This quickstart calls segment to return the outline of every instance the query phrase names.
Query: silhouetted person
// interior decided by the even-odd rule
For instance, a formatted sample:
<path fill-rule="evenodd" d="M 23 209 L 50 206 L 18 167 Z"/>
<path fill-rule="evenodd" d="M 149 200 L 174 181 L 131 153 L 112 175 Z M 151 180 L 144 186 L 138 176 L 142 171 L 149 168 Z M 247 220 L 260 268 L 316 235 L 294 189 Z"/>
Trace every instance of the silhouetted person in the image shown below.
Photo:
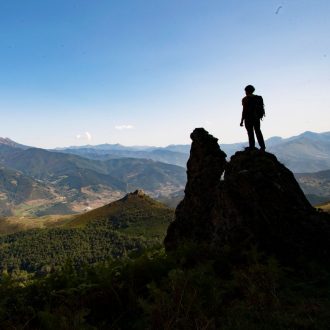
<path fill-rule="evenodd" d="M 243 107 L 242 116 L 240 126 L 243 126 L 243 121 L 244 123 L 248 134 L 249 142 L 249 149 L 255 149 L 255 144 L 254 131 L 255 133 L 260 147 L 263 151 L 266 149 L 262 133 L 260 129 L 260 119 L 265 115 L 264 108 L 263 100 L 261 96 L 255 95 L 253 93 L 256 89 L 251 85 L 247 85 L 245 89 L 246 96 L 242 99 L 242 103 Z"/>

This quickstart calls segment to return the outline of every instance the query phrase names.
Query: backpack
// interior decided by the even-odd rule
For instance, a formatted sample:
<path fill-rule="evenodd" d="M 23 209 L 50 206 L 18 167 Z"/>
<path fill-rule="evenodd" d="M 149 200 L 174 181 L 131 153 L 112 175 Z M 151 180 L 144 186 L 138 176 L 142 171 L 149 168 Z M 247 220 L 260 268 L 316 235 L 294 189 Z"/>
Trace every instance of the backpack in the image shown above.
<path fill-rule="evenodd" d="M 256 95 L 255 94 L 256 102 L 256 114 L 258 119 L 262 119 L 265 115 L 264 103 L 263 100 L 262 96 Z"/>

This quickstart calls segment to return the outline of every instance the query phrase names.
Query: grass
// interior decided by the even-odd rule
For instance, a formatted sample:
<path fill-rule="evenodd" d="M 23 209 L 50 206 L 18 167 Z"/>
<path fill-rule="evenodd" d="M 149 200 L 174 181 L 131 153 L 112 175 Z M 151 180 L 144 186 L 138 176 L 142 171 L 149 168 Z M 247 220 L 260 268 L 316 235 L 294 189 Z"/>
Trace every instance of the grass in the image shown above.
<path fill-rule="evenodd" d="M 0 235 L 16 233 L 16 232 L 28 230 L 33 229 L 42 229 L 58 227 L 63 226 L 71 220 L 72 216 L 68 216 L 66 215 L 62 216 L 52 215 L 40 217 L 22 216 L 13 216 L 5 218 L 0 218 Z"/>

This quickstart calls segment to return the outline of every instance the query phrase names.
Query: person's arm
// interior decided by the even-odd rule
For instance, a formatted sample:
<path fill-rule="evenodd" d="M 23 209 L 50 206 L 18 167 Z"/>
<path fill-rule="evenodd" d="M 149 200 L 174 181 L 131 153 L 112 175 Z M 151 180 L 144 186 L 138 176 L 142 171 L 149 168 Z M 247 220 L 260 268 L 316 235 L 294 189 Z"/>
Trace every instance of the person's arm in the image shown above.
<path fill-rule="evenodd" d="M 240 126 L 244 126 L 243 125 L 245 119 L 246 105 L 245 98 L 243 98 L 242 101 L 242 105 L 243 107 L 241 119 Z"/>

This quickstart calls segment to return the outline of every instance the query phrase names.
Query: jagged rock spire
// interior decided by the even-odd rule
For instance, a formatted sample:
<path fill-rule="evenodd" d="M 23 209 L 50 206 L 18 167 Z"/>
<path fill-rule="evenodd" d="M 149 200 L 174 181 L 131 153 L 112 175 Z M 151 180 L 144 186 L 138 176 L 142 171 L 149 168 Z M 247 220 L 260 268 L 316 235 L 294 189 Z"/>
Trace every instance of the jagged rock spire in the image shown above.
<path fill-rule="evenodd" d="M 215 138 L 202 128 L 196 128 L 190 136 L 193 142 L 191 146 L 190 157 L 187 163 L 187 183 L 185 189 L 185 198 L 181 201 L 176 210 L 175 217 L 175 222 L 169 227 L 167 235 L 165 239 L 165 246 L 169 249 L 174 248 L 183 238 L 190 238 L 199 241 L 209 238 L 208 237 L 213 230 L 213 225 L 210 220 L 212 211 L 216 200 L 217 186 L 219 182 L 226 165 L 226 154 L 220 150 L 218 143 L 218 139 Z"/>
<path fill-rule="evenodd" d="M 184 200 L 177 207 L 174 221 L 170 226 L 164 243 L 167 251 L 174 250 L 185 240 L 204 243 L 209 245 L 210 249 L 217 250 L 226 245 L 244 250 L 255 245 L 263 251 L 283 259 L 291 258 L 297 258 L 301 255 L 324 259 L 330 256 L 330 217 L 315 210 L 307 200 L 295 179 L 291 171 L 281 164 L 273 154 L 257 150 L 253 151 L 238 151 L 228 163 L 215 138 L 202 128 L 196 128 L 191 135 L 192 141 L 190 156 L 187 166 L 187 181 Z M 224 181 L 219 180 L 224 172 Z"/>

